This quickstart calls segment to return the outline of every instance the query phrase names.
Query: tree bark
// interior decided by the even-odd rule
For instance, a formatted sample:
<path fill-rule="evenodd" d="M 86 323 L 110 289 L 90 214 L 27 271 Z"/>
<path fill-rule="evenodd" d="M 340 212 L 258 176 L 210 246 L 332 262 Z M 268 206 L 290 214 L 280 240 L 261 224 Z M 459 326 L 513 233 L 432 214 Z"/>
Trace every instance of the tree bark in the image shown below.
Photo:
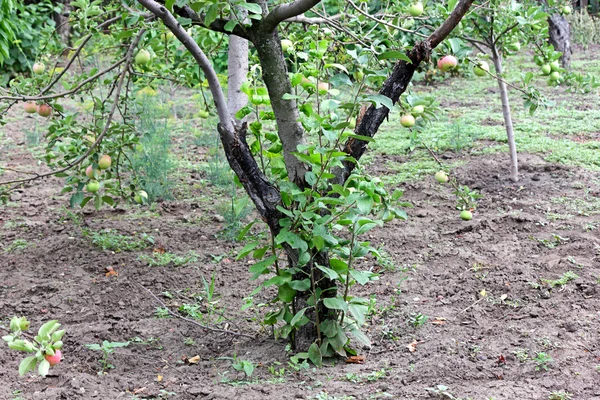
<path fill-rule="evenodd" d="M 305 144 L 305 132 L 299 121 L 299 113 L 296 101 L 292 99 L 283 99 L 284 95 L 293 93 L 284 56 L 277 30 L 269 31 L 259 27 L 250 32 L 251 39 L 256 49 L 262 69 L 263 79 L 266 85 L 274 114 L 276 118 L 278 133 L 283 146 L 284 158 L 289 180 L 295 183 L 300 187 L 304 187 L 304 177 L 306 170 L 306 166 L 291 153 L 297 151 L 298 145 Z"/>
<path fill-rule="evenodd" d="M 228 108 L 232 119 L 238 123 L 243 122 L 235 117 L 236 113 L 247 104 L 247 96 L 241 90 L 242 85 L 245 83 L 248 72 L 248 40 L 233 35 L 229 38 L 228 61 L 228 87 L 227 91 L 228 99 Z"/>
<path fill-rule="evenodd" d="M 511 162 L 510 173 L 510 179 L 514 182 L 518 182 L 518 164 L 516 147 L 511 113 L 507 87 L 502 77 L 502 57 L 495 45 L 492 45 L 492 57 L 494 64 L 501 96 L 503 115 L 505 123 L 505 127 L 507 134 Z"/>
<path fill-rule="evenodd" d="M 571 47 L 570 30 L 570 25 L 566 18 L 563 15 L 555 14 L 548 18 L 549 28 L 549 40 L 556 51 L 563 52 L 560 61 L 563 68 L 568 69 L 570 68 L 570 63 L 572 51 Z"/>

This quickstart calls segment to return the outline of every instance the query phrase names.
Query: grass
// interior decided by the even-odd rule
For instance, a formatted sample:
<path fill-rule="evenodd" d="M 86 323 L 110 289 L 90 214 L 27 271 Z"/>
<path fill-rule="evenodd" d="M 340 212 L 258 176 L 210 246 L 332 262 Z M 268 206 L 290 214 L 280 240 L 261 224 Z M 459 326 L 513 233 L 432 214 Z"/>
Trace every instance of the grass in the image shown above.
<path fill-rule="evenodd" d="M 398 126 L 399 113 L 396 109 L 390 115 L 390 123 L 384 124 L 370 147 L 373 152 L 364 159 L 372 162 L 378 154 L 407 157 L 401 162 L 389 161 L 386 166 L 394 173 L 386 176 L 390 184 L 420 180 L 438 170 L 438 166 L 420 143 L 422 141 L 436 151 L 470 152 L 479 155 L 508 152 L 508 147 L 496 81 L 490 77 L 474 79 L 473 75 L 449 79 L 436 86 L 413 86 L 412 91 L 420 96 L 435 95 L 441 110 L 437 119 L 419 129 L 418 134 Z M 597 135 L 600 130 L 600 109 L 589 106 L 590 98 L 598 94 L 598 89 L 588 94 L 566 93 L 567 86 L 551 87 L 540 76 L 536 81 L 536 87 L 555 105 L 547 109 L 539 109 L 532 117 L 524 108 L 519 92 L 511 89 L 510 96 L 518 152 L 540 154 L 546 161 L 600 171 L 600 140 Z M 530 56 L 522 52 L 506 59 L 507 81 L 519 86 L 521 71 L 538 71 Z M 572 60 L 573 71 L 584 73 L 591 71 L 600 80 L 600 60 Z M 448 166 L 452 168 L 461 164 L 450 162 Z"/>
<path fill-rule="evenodd" d="M 83 235 L 89 237 L 93 245 L 102 249 L 103 250 L 108 250 L 116 252 L 142 250 L 148 247 L 154 243 L 154 239 L 153 237 L 143 233 L 136 236 L 129 236 L 118 234 L 114 229 L 107 229 L 101 231 L 93 232 L 86 230 L 83 231 Z"/>
<path fill-rule="evenodd" d="M 191 251 L 184 255 L 180 256 L 173 253 L 166 252 L 162 253 L 155 252 L 151 255 L 145 254 L 141 254 L 137 259 L 147 264 L 152 267 L 155 266 L 165 266 L 169 265 L 178 266 L 182 266 L 187 264 L 191 262 L 196 262 L 198 259 L 198 254 L 192 251 Z"/>

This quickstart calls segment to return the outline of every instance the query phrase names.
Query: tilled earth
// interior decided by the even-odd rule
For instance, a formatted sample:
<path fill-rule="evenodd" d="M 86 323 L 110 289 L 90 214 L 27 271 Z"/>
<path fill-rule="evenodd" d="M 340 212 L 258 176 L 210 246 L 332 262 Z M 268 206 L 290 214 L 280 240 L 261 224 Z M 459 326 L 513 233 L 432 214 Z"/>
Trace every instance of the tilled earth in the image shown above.
<path fill-rule="evenodd" d="M 44 379 L 31 375 L 20 378 L 17 370 L 21 355 L 7 349 L 0 353 L 0 399 L 122 399 L 145 398 L 201 399 L 373 399 L 377 398 L 416 399 L 443 398 L 443 384 L 451 398 L 494 399 L 549 399 L 550 393 L 564 391 L 581 400 L 600 399 L 600 175 L 589 171 L 547 163 L 537 155 L 520 154 L 521 180 L 516 184 L 506 179 L 507 155 L 462 156 L 467 163 L 453 172 L 459 181 L 484 194 L 471 222 L 460 221 L 450 189 L 429 179 L 401 187 L 412 204 L 407 222 L 395 221 L 372 233 L 371 242 L 384 244 L 395 265 L 370 266 L 382 274 L 379 281 L 359 289 L 360 295 L 377 299 L 367 329 L 374 346 L 360 352 L 367 357 L 364 364 L 347 364 L 342 360 L 321 369 L 293 369 L 284 342 L 274 340 L 257 318 L 265 309 L 241 311 L 244 299 L 256 286 L 248 280 L 248 261 L 235 261 L 235 253 L 243 244 L 221 240 L 217 234 L 223 227 L 207 188 L 206 201 L 182 200 L 162 203 L 152 212 L 124 205 L 98 212 L 89 209 L 67 217 L 67 196 L 59 196 L 60 179 L 40 180 L 17 191 L 0 213 L 0 266 L 3 276 L 0 285 L 0 318 L 4 327 L 12 315 L 26 315 L 35 329 L 49 319 L 58 319 L 66 330 L 63 361 Z M 32 122 L 15 120 L 4 127 L 8 140 L 0 144 L 2 162 L 12 168 L 36 168 L 23 137 L 23 127 Z M 161 306 L 152 293 L 173 310 L 185 303 L 199 303 L 206 322 L 225 317 L 231 321 L 218 325 L 252 337 L 238 336 L 207 330 L 179 318 L 158 318 L 155 312 Z M 151 235 L 156 242 L 144 250 L 114 252 L 94 246 L 83 230 L 98 231 L 110 228 L 123 235 Z M 163 250 L 181 255 L 194 250 L 198 260 L 182 266 L 149 266 L 137 256 Z M 112 368 L 102 375 L 101 354 L 84 346 L 104 342 L 132 342 L 107 356 Z M 231 368 L 233 356 L 257 365 L 250 379 Z M 214 272 L 216 301 L 211 307 L 200 296 Z M 552 283 L 570 271 L 579 277 L 563 285 Z M 420 328 L 409 324 L 418 313 L 429 317 Z M 10 248 L 19 238 L 29 244 L 23 249 Z M 254 298 L 255 304 L 268 301 L 268 293 Z M 386 175 L 384 167 L 372 167 L 372 173 Z M 383 166 L 389 157 L 380 157 L 372 165 Z M 7 170 L 1 179 L 17 176 Z M 119 275 L 105 275 L 109 266 Z M 190 170 L 190 181 L 198 174 Z"/>

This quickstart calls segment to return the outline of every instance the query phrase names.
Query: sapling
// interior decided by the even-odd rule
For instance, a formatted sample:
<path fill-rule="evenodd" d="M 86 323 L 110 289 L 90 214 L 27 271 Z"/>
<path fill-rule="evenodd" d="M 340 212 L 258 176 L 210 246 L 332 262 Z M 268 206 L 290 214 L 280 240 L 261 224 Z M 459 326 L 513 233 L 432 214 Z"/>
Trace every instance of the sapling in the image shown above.
<path fill-rule="evenodd" d="M 3 340 L 7 342 L 9 348 L 14 350 L 34 354 L 31 356 L 25 357 L 21 362 L 19 366 L 19 374 L 22 376 L 38 367 L 38 373 L 44 377 L 48 374 L 50 367 L 58 364 L 62 358 L 62 354 L 61 350 L 63 346 L 62 338 L 66 330 L 59 330 L 61 324 L 54 320 L 48 321 L 39 328 L 37 336 L 33 337 L 25 333 L 29 328 L 30 322 L 24 317 L 15 317 L 11 319 L 9 328 L 10 334 L 2 337 Z"/>

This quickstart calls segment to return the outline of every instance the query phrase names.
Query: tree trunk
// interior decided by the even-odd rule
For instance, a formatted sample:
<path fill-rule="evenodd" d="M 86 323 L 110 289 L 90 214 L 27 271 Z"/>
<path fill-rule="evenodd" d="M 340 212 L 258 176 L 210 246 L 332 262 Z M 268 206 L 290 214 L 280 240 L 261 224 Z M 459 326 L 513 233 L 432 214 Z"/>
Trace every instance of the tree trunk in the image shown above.
<path fill-rule="evenodd" d="M 566 18 L 563 15 L 555 14 L 548 18 L 549 28 L 549 40 L 556 51 L 563 52 L 560 60 L 563 68 L 568 69 L 570 68 L 570 61 L 572 52 L 570 34 L 570 25 Z"/>
<path fill-rule="evenodd" d="M 70 7 L 71 0 L 57 0 L 56 3 L 61 5 L 61 13 L 54 13 L 53 18 L 56 24 L 57 29 L 56 30 L 62 42 L 66 45 L 70 45 L 71 31 L 71 26 L 69 22 L 69 16 L 71 9 L 71 5 Z"/>
<path fill-rule="evenodd" d="M 228 108 L 232 119 L 242 122 L 235 117 L 236 113 L 247 104 L 247 96 L 240 90 L 246 79 L 248 71 L 248 40 L 233 35 L 229 38 L 228 61 Z"/>
<path fill-rule="evenodd" d="M 492 45 L 492 56 L 496 72 L 501 98 L 503 114 L 508 140 L 511 161 L 510 178 L 513 182 L 518 182 L 518 165 L 517 154 L 510 107 L 507 88 L 502 76 L 502 57 L 495 45 Z"/>
<path fill-rule="evenodd" d="M 263 78 L 267 88 L 272 108 L 276 118 L 278 133 L 283 147 L 285 163 L 289 180 L 295 183 L 300 187 L 304 186 L 305 165 L 291 153 L 297 151 L 298 145 L 305 144 L 305 132 L 299 121 L 299 113 L 296 101 L 292 99 L 284 99 L 283 96 L 293 94 L 286 63 L 277 30 L 266 32 L 261 29 L 257 29 L 251 32 L 251 37 L 257 53 L 262 68 Z"/>

